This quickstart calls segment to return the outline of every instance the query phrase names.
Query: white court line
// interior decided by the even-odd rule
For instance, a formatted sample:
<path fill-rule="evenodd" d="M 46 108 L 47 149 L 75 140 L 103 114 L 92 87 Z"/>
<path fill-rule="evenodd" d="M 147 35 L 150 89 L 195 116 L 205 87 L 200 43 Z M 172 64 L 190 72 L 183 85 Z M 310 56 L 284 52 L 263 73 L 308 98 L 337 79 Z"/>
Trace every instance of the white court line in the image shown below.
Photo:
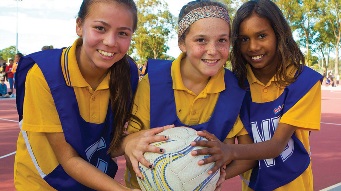
<path fill-rule="evenodd" d="M 340 100 L 341 98 L 333 97 L 322 97 L 322 99 L 335 100 Z"/>
<path fill-rule="evenodd" d="M 1 118 L 0 119 L 0 120 L 12 122 L 14 122 L 18 123 L 18 121 L 14 120 L 7 119 Z"/>
<path fill-rule="evenodd" d="M 2 156 L 0 156 L 0 159 L 2 159 L 10 156 L 16 153 L 16 151 Z"/>
<path fill-rule="evenodd" d="M 337 183 L 339 184 L 336 184 L 321 190 L 319 191 L 329 191 L 333 189 L 335 191 L 340 191 L 341 189 L 341 183 Z"/>
<path fill-rule="evenodd" d="M 333 123 L 319 122 L 322 124 L 333 125 L 337 126 L 341 126 L 341 124 Z"/>

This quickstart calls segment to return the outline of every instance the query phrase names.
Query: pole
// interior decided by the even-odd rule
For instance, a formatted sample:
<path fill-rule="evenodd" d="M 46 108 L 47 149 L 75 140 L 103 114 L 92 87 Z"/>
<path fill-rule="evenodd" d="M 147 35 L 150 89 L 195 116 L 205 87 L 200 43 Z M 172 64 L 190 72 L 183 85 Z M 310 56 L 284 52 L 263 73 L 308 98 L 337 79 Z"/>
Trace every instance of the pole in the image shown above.
<path fill-rule="evenodd" d="M 16 15 L 16 55 L 18 52 L 18 6 L 19 6 L 18 2 L 23 0 L 16 0 L 17 4 L 17 8 L 16 12 L 17 10 Z"/>

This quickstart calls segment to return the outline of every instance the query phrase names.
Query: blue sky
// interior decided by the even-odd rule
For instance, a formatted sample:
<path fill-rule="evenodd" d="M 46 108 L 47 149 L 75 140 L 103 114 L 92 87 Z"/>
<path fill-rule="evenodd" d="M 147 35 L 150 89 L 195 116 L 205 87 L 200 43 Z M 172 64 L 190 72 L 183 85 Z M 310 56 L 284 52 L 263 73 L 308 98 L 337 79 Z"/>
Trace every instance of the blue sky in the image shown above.
<path fill-rule="evenodd" d="M 16 44 L 17 25 L 18 27 L 18 50 L 24 54 L 27 54 L 41 50 L 41 47 L 47 45 L 52 45 L 56 48 L 59 48 L 71 45 L 77 37 L 75 30 L 75 20 L 82 0 L 24 0 L 20 1 L 12 0 L 1 0 L 0 9 L 0 50 Z M 184 0 L 180 1 L 176 0 L 166 0 L 169 6 L 171 13 L 177 16 L 182 6 L 190 0 Z M 169 43 L 170 49 L 168 54 L 176 58 L 179 52 L 176 39 L 175 39 Z M 18 6 L 18 26 L 17 23 L 17 4 Z"/>

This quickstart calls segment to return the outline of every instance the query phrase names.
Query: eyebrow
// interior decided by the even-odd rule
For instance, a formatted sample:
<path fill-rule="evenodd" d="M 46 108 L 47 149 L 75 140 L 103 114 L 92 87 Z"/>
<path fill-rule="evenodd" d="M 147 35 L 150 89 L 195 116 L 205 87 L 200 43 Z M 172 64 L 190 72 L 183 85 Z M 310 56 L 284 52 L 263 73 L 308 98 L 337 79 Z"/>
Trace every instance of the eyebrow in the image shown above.
<path fill-rule="evenodd" d="M 133 31 L 132 28 L 128 27 L 119 27 L 118 29 L 122 30 L 126 30 Z M 98 22 L 108 27 L 110 27 L 110 25 L 103 21 L 96 21 L 94 22 Z"/>

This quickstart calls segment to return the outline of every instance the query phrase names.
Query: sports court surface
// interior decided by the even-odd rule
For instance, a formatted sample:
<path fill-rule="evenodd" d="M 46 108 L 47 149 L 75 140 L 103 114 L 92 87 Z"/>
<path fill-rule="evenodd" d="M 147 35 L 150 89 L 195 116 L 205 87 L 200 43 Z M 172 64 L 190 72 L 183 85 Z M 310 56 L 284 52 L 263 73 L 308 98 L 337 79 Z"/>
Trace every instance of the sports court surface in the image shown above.
<path fill-rule="evenodd" d="M 341 191 L 341 125 L 341 87 L 323 87 L 322 96 L 322 111 L 321 130 L 318 132 L 313 132 L 311 135 L 312 162 L 314 177 L 314 185 L 315 191 Z M 13 178 L 13 167 L 17 136 L 19 131 L 14 98 L 0 98 L 0 191 L 14 191 Z M 240 179 L 236 177 L 225 182 L 223 186 L 223 191 L 240 191 L 241 189 Z M 115 179 L 122 183 L 125 163 L 124 159 L 121 156 L 117 162 L 120 167 Z"/>

